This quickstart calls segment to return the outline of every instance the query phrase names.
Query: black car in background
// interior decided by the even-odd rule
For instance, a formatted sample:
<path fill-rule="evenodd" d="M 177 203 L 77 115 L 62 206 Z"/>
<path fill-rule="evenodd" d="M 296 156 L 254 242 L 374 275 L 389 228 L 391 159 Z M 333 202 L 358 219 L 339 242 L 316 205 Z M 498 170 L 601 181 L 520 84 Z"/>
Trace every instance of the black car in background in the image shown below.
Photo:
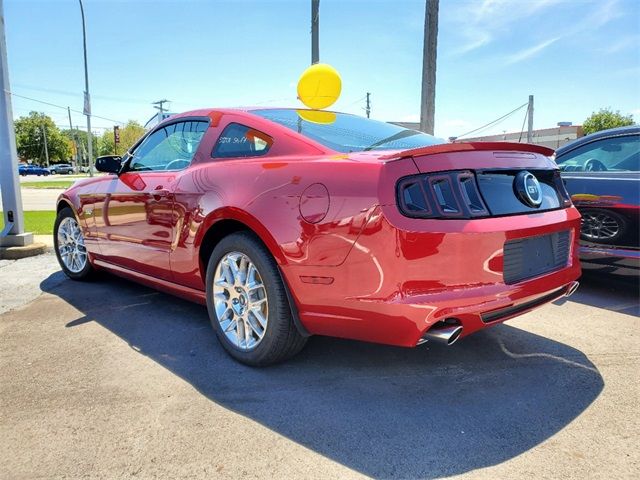
<path fill-rule="evenodd" d="M 596 269 L 607 272 L 637 276 L 640 272 L 640 125 L 606 130 L 582 137 L 557 149 L 555 159 L 560 168 L 573 202 L 582 215 L 580 258 L 584 269 Z"/>

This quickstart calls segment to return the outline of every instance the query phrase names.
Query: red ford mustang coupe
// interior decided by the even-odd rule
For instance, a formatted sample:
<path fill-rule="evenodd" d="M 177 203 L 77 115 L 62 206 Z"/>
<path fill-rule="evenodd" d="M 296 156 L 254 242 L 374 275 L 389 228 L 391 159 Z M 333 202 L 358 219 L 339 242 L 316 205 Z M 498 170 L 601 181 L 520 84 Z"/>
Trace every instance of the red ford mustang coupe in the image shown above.
<path fill-rule="evenodd" d="M 207 305 L 210 320 L 224 348 L 237 360 L 252 365 L 267 365 L 287 358 L 300 351 L 309 335 L 318 334 L 410 347 L 432 340 L 447 343 L 574 292 L 581 270 L 576 255 L 581 220 L 565 189 L 549 149 L 537 146 L 505 143 L 443 143 L 428 134 L 347 114 L 289 109 L 206 109 L 173 116 L 151 130 L 119 160 L 110 156 L 97 160 L 97 169 L 111 174 L 78 182 L 59 197 L 54 236 L 56 252 L 63 271 L 72 279 L 83 280 L 97 270 L 104 270 Z"/>

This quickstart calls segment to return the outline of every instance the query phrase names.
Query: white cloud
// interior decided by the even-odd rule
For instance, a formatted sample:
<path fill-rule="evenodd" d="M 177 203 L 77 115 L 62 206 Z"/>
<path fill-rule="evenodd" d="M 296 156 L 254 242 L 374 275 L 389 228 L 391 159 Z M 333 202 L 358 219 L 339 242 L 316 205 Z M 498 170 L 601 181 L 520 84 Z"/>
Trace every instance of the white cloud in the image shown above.
<path fill-rule="evenodd" d="M 640 48 L 640 35 L 630 35 L 616 42 L 612 43 L 600 48 L 600 52 L 607 54 L 613 54 L 627 49 L 630 47 Z"/>
<path fill-rule="evenodd" d="M 512 64 L 517 63 L 532 57 L 538 54 L 551 45 L 558 41 L 562 37 L 556 37 L 547 40 L 538 44 L 534 46 L 520 51 L 508 56 L 506 59 L 506 64 Z"/>
<path fill-rule="evenodd" d="M 456 55 L 461 55 L 475 50 L 491 43 L 505 31 L 510 29 L 513 24 L 567 0 L 540 0 L 536 1 L 508 0 L 485 0 L 480 3 L 471 3 L 461 2 L 458 8 L 452 11 L 452 17 L 457 29 L 464 38 L 464 43 L 452 52 Z"/>
<path fill-rule="evenodd" d="M 486 46 L 498 40 L 506 34 L 513 31 L 516 23 L 525 21 L 532 25 L 537 23 L 531 18 L 535 15 L 540 15 L 540 19 L 545 20 L 542 24 L 548 23 L 548 17 L 554 15 L 554 10 L 566 6 L 576 12 L 572 17 L 572 23 L 562 30 L 556 29 L 557 36 L 506 57 L 506 63 L 516 63 L 537 54 L 560 39 L 586 33 L 591 34 L 611 21 L 625 15 L 617 0 L 608 0 L 589 3 L 580 3 L 579 9 L 572 0 L 540 0 L 536 1 L 508 0 L 485 0 L 477 3 L 461 2 L 458 7 L 452 11 L 452 21 L 463 40 L 461 44 L 452 51 L 453 55 L 463 55 Z M 634 41 L 628 38 L 623 45 L 614 47 L 620 49 L 625 48 Z"/>

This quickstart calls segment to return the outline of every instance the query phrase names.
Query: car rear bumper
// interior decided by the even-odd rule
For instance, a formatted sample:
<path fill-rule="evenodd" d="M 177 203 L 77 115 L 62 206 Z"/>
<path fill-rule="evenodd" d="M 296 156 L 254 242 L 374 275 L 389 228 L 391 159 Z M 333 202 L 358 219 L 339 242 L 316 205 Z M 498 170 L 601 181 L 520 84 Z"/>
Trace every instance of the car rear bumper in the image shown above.
<path fill-rule="evenodd" d="M 430 327 L 446 319 L 456 319 L 463 327 L 462 337 L 490 325 L 506 320 L 566 294 L 580 274 L 580 267 L 577 257 L 577 234 L 580 224 L 579 213 L 573 208 L 536 214 L 462 221 L 408 219 L 400 215 L 392 206 L 376 209 L 345 261 L 336 267 L 314 267 L 284 266 L 283 271 L 297 302 L 301 321 L 310 333 L 350 338 L 403 346 L 415 346 Z M 564 231 L 570 232 L 570 246 L 566 265 L 541 275 L 512 284 L 505 284 L 503 276 L 503 259 L 505 242 Z"/>

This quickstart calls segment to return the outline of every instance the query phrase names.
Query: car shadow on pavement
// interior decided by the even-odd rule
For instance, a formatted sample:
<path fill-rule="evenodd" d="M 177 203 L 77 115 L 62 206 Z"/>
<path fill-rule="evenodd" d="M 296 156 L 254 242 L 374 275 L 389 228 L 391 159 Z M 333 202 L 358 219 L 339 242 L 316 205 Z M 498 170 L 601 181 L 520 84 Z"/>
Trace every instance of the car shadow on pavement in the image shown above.
<path fill-rule="evenodd" d="M 75 282 L 61 280 L 59 271 L 40 284 L 43 290 L 63 299 L 85 315 L 67 324 L 72 329 L 93 321 L 115 334 L 141 354 L 145 355 L 195 387 L 202 395 L 334 461 L 369 476 L 387 478 L 438 478 L 498 464 L 525 452 L 551 437 L 577 417 L 597 398 L 604 385 L 602 377 L 585 355 L 571 347 L 504 324 L 473 335 L 448 348 L 429 344 L 412 350 L 322 337 L 311 338 L 303 352 L 284 364 L 262 369 L 248 368 L 230 359 L 218 343 L 209 323 L 205 308 L 111 276 L 79 287 Z M 108 304 L 95 302 L 100 298 L 109 298 Z"/>
<path fill-rule="evenodd" d="M 571 297 L 553 302 L 560 305 L 565 302 L 573 302 L 608 310 L 633 316 L 640 317 L 640 279 L 636 277 L 623 277 L 612 274 L 584 271 L 580 281 L 580 287 Z"/>

